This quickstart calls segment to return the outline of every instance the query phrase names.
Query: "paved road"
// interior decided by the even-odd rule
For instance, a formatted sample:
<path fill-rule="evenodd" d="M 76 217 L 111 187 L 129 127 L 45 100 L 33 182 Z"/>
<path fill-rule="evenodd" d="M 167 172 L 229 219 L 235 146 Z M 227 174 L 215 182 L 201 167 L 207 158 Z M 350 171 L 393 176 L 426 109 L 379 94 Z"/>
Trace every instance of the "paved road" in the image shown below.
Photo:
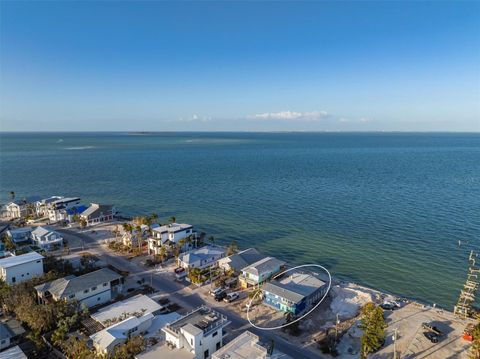
<path fill-rule="evenodd" d="M 145 283 L 151 283 L 154 288 L 160 293 L 169 295 L 170 300 L 176 302 L 182 307 L 189 311 L 202 305 L 213 307 L 219 312 L 227 317 L 231 322 L 230 326 L 226 328 L 231 332 L 232 339 L 247 329 L 264 339 L 274 341 L 275 348 L 295 359 L 329 358 L 318 354 L 316 355 L 308 349 L 303 348 L 291 343 L 279 336 L 273 331 L 265 331 L 257 329 L 251 326 L 247 320 L 236 313 L 229 310 L 225 307 L 208 303 L 200 296 L 196 293 L 188 290 L 181 284 L 159 275 L 154 275 L 155 270 L 147 270 L 130 261 L 107 250 L 98 243 L 98 241 L 83 233 L 65 229 L 59 229 L 66 239 L 73 238 L 85 242 L 85 249 L 97 255 L 107 263 L 112 265 L 121 270 L 127 271 L 132 275 L 136 276 L 140 279 L 145 279 Z"/>

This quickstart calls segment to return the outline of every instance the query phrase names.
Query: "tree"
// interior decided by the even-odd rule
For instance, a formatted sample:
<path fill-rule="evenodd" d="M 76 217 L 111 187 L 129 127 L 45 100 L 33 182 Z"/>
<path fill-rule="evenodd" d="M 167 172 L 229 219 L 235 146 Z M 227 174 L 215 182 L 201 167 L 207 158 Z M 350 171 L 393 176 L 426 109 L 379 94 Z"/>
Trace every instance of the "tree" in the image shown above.
<path fill-rule="evenodd" d="M 110 355 L 106 358 L 111 359 L 132 359 L 138 354 L 145 350 L 145 341 L 143 337 L 139 336 L 129 338 L 124 344 L 115 347 L 113 354 Z"/>
<path fill-rule="evenodd" d="M 360 327 L 363 331 L 363 335 L 361 339 L 361 359 L 367 358 L 367 355 L 379 349 L 385 343 L 385 330 L 387 326 L 384 317 L 382 309 L 370 301 L 363 307 L 361 311 L 362 318 Z"/>
<path fill-rule="evenodd" d="M 169 219 L 169 222 L 172 223 L 176 223 L 176 217 L 175 216 L 171 216 Z"/>
<path fill-rule="evenodd" d="M 479 359 L 480 357 L 480 317 L 478 317 L 478 323 L 474 326 L 470 332 L 472 336 L 473 340 L 469 353 L 469 358 L 472 359 Z"/>
<path fill-rule="evenodd" d="M 237 245 L 235 240 L 233 240 L 227 248 L 227 256 L 233 255 L 234 254 L 238 252 L 238 245 Z"/>
<path fill-rule="evenodd" d="M 87 219 L 84 217 L 80 217 L 79 223 L 82 229 L 85 229 L 83 228 L 87 227 L 88 223 Z"/>
<path fill-rule="evenodd" d="M 164 261 L 167 254 L 167 250 L 165 246 L 163 245 L 160 247 L 159 254 L 161 262 L 163 262 Z"/>
<path fill-rule="evenodd" d="M 152 213 L 150 217 L 151 221 L 151 223 L 157 223 L 159 217 L 158 214 L 154 213 Z"/>
<path fill-rule="evenodd" d="M 4 234 L 3 237 L 3 241 L 5 245 L 5 249 L 8 251 L 11 251 L 16 249 L 16 245 L 15 245 L 10 237 L 6 234 Z"/>
<path fill-rule="evenodd" d="M 64 345 L 63 350 L 68 359 L 91 359 L 97 356 L 92 352 L 88 346 L 86 339 L 80 339 L 76 337 L 71 337 Z"/>
<path fill-rule="evenodd" d="M 16 196 L 14 191 L 10 191 L 9 194 L 11 201 L 14 201 L 15 197 Z"/>

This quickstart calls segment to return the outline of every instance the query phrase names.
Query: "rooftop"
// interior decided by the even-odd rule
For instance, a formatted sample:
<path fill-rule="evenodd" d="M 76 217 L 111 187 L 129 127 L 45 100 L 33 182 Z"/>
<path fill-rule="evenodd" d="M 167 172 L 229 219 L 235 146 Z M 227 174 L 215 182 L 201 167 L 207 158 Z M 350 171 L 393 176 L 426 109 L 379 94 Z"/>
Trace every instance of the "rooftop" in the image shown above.
<path fill-rule="evenodd" d="M 49 226 L 39 226 L 32 230 L 32 235 L 33 235 L 40 236 L 38 237 L 44 236 L 50 233 L 55 233 L 55 231 L 53 227 Z"/>
<path fill-rule="evenodd" d="M 154 318 L 154 314 L 148 313 L 138 318 L 134 316 L 128 318 L 107 328 L 100 331 L 90 336 L 90 337 L 96 344 L 102 348 L 107 348 L 110 344 L 114 342 L 118 339 L 128 339 L 128 331 L 133 328 L 137 327 L 143 323 Z"/>
<path fill-rule="evenodd" d="M 237 271 L 239 271 L 244 268 L 262 259 L 267 257 L 261 253 L 254 248 L 249 248 L 244 250 L 230 256 L 228 258 L 229 265 Z"/>
<path fill-rule="evenodd" d="M 220 349 L 214 353 L 212 359 L 263 359 L 267 357 L 267 349 L 257 344 L 260 338 L 248 331 L 246 331 L 237 337 Z"/>
<path fill-rule="evenodd" d="M 210 308 L 202 306 L 175 321 L 165 326 L 166 329 L 178 334 L 180 333 L 180 329 L 182 329 L 193 335 L 201 333 L 207 333 L 213 329 L 229 323 L 226 317 Z"/>
<path fill-rule="evenodd" d="M 81 199 L 78 197 L 69 197 L 65 198 L 61 198 L 51 202 L 52 205 L 55 206 L 60 206 L 66 203 L 75 202 L 75 201 L 79 201 Z"/>
<path fill-rule="evenodd" d="M 153 231 L 161 233 L 167 233 L 165 232 L 173 233 L 181 231 L 188 229 L 193 228 L 193 226 L 189 224 L 181 223 L 173 223 L 169 224 L 152 228 Z"/>
<path fill-rule="evenodd" d="M 195 354 L 183 349 L 173 348 L 163 344 L 161 345 L 156 345 L 150 350 L 144 353 L 139 354 L 134 358 L 139 359 L 195 359 Z"/>
<path fill-rule="evenodd" d="M 277 295 L 296 303 L 300 301 L 305 297 L 310 295 L 320 288 L 326 284 L 315 276 L 311 274 L 295 272 L 295 273 L 280 279 L 265 284 L 263 290 Z"/>
<path fill-rule="evenodd" d="M 14 256 L 6 257 L 2 259 L 0 259 L 0 267 L 5 268 L 7 268 L 27 263 L 42 259 L 44 258 L 44 257 L 36 252 L 30 252 L 25 254 Z"/>
<path fill-rule="evenodd" d="M 88 208 L 81 213 L 81 216 L 88 217 L 95 217 L 99 216 L 104 213 L 107 212 L 111 211 L 113 207 L 112 205 L 104 204 L 100 204 L 92 203 Z"/>
<path fill-rule="evenodd" d="M 91 317 L 102 324 L 112 319 L 121 317 L 123 315 L 128 314 L 133 315 L 133 313 L 137 313 L 142 312 L 142 316 L 145 313 L 153 313 L 161 309 L 161 305 L 156 302 L 149 297 L 145 295 L 140 294 L 124 300 L 114 303 L 101 309 L 95 313 L 91 315 Z"/>
<path fill-rule="evenodd" d="M 122 276 L 115 272 L 107 268 L 103 268 L 77 277 L 73 276 L 69 276 L 45 283 L 35 287 L 38 292 L 44 293 L 48 292 L 57 297 L 65 297 L 90 288 L 100 284 L 122 278 Z"/>
<path fill-rule="evenodd" d="M 270 272 L 276 269 L 276 268 L 285 264 L 285 262 L 273 257 L 266 257 L 254 263 L 243 269 L 246 272 L 255 275 L 261 275 L 259 274 Z"/>
<path fill-rule="evenodd" d="M 0 359 L 27 359 L 27 357 L 20 347 L 18 345 L 3 351 L 1 352 L 0 353 Z"/>
<path fill-rule="evenodd" d="M 181 261 L 187 264 L 194 263 L 198 261 L 206 260 L 207 261 L 216 256 L 220 256 L 225 253 L 225 249 L 221 247 L 211 246 L 203 246 L 205 247 L 198 248 L 183 254 L 179 257 Z"/>

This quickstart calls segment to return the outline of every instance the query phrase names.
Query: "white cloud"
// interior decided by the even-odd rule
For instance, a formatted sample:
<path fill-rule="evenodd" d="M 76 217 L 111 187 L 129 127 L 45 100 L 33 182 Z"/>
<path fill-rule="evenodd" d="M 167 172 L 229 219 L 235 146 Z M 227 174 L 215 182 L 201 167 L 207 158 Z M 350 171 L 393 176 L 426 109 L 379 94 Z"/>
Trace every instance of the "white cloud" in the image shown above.
<path fill-rule="evenodd" d="M 302 112 L 288 111 L 283 111 L 279 112 L 270 112 L 257 114 L 248 116 L 247 119 L 260 120 L 273 120 L 296 121 L 318 121 L 329 117 L 328 112 L 324 111 Z"/>
<path fill-rule="evenodd" d="M 209 116 L 200 116 L 196 114 L 194 114 L 190 117 L 186 117 L 188 118 L 181 117 L 176 120 L 179 122 L 208 122 L 212 120 L 213 119 Z"/>

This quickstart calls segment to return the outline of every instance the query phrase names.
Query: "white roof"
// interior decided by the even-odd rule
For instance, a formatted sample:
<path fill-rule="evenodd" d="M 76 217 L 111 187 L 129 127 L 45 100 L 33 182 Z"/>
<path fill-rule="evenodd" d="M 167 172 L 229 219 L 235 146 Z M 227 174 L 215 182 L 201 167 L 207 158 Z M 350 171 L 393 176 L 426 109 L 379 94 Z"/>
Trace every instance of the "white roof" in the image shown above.
<path fill-rule="evenodd" d="M 193 226 L 189 224 L 181 223 L 171 223 L 171 224 L 160 226 L 151 229 L 154 230 L 152 231 L 163 233 L 169 232 L 170 233 L 174 233 L 180 231 L 182 231 L 188 229 L 193 228 Z"/>
<path fill-rule="evenodd" d="M 267 357 L 267 349 L 258 345 L 259 337 L 255 335 L 248 331 L 246 331 L 237 337 L 220 349 L 213 354 L 213 359 L 258 359 Z"/>
<path fill-rule="evenodd" d="M 133 315 L 133 313 L 137 312 L 152 313 L 161 309 L 161 305 L 147 296 L 145 295 L 139 294 L 128 299 L 118 302 L 112 304 L 101 309 L 97 312 L 91 315 L 92 318 L 101 323 L 112 319 L 117 318 L 125 314 L 125 313 Z"/>
<path fill-rule="evenodd" d="M 28 253 L 16 256 L 12 256 L 1 259 L 0 260 L 0 267 L 5 268 L 7 268 L 35 261 L 41 259 L 45 258 L 44 257 L 36 252 L 30 252 Z"/>
<path fill-rule="evenodd" d="M 17 345 L 7 350 L 0 352 L 0 359 L 27 359 L 27 357 L 19 346 Z"/>
<path fill-rule="evenodd" d="M 219 259 L 216 257 L 221 257 L 225 253 L 225 249 L 223 247 L 206 246 L 199 248 L 180 255 L 180 260 L 184 263 L 188 265 L 196 262 L 204 260 L 208 262 L 212 262 L 212 258 Z"/>
<path fill-rule="evenodd" d="M 109 347 L 113 343 L 118 340 L 125 340 L 129 337 L 126 334 L 127 331 L 142 324 L 143 323 L 154 318 L 153 314 L 149 313 L 139 318 L 133 316 L 126 319 L 109 327 L 98 332 L 90 336 L 90 337 L 100 348 L 105 349 Z"/>
<path fill-rule="evenodd" d="M 190 352 L 185 349 L 172 348 L 164 344 L 163 345 L 159 345 L 152 347 L 152 349 L 147 352 L 139 354 L 134 357 L 137 359 L 195 359 L 195 354 Z"/>
<path fill-rule="evenodd" d="M 52 227 L 46 226 L 38 226 L 32 231 L 32 235 L 42 237 L 50 233 L 56 233 Z"/>

